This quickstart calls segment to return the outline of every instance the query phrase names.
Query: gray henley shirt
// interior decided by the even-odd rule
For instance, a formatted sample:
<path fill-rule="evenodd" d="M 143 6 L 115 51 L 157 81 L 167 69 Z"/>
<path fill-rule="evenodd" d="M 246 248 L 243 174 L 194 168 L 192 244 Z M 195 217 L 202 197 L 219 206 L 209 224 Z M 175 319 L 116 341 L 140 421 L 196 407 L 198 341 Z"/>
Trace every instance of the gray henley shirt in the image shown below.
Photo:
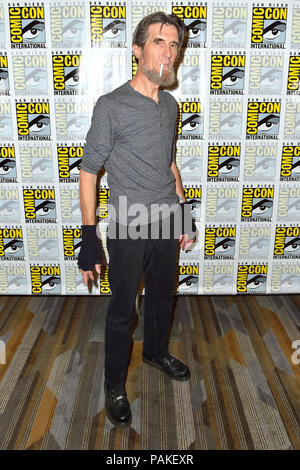
<path fill-rule="evenodd" d="M 170 167 L 174 157 L 177 113 L 177 102 L 171 94 L 159 89 L 159 99 L 158 103 L 135 90 L 128 81 L 113 91 L 100 97 L 97 101 L 93 111 L 91 126 L 86 137 L 81 167 L 84 171 L 97 174 L 103 165 L 106 170 L 110 192 L 110 204 L 115 207 L 117 221 L 119 217 L 119 196 L 127 196 L 128 209 L 132 204 L 143 203 L 149 211 L 151 204 L 166 204 L 170 206 L 179 202 L 175 190 L 175 179 Z"/>

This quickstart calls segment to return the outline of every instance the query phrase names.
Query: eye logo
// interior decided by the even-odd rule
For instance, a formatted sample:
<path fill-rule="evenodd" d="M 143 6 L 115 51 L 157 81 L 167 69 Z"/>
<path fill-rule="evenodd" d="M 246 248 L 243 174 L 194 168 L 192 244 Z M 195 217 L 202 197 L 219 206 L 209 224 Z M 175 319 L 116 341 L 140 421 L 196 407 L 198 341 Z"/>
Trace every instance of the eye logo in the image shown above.
<path fill-rule="evenodd" d="M 16 182 L 16 175 L 17 177 L 16 171 L 15 148 L 13 147 L 0 147 L 0 182 Z"/>
<path fill-rule="evenodd" d="M 90 23 L 92 47 L 106 46 L 115 47 L 126 47 L 126 6 L 102 6 L 94 5 L 90 7 Z"/>
<path fill-rule="evenodd" d="M 53 47 L 81 47 L 85 39 L 85 10 L 84 5 L 68 5 L 66 4 L 62 6 L 58 5 L 50 7 L 51 27 L 51 36 Z"/>
<path fill-rule="evenodd" d="M 22 230 L 21 228 L 5 228 L 0 230 L 0 260 L 24 260 L 24 250 Z"/>
<path fill-rule="evenodd" d="M 25 102 L 16 102 L 17 123 L 18 129 L 18 140 L 50 140 L 50 135 L 51 131 L 50 126 L 50 115 L 49 102 L 45 101 L 41 102 Z"/>
<path fill-rule="evenodd" d="M 247 294 L 262 294 L 266 292 L 266 286 L 268 265 L 244 265 L 240 264 L 238 267 L 237 282 L 237 292 Z"/>
<path fill-rule="evenodd" d="M 178 267 L 178 274 L 177 291 L 188 295 L 190 294 L 194 294 L 198 293 L 199 275 L 199 265 L 187 265 L 185 264 Z"/>
<path fill-rule="evenodd" d="M 247 119 L 246 138 L 249 139 L 273 139 L 278 138 L 279 130 L 281 102 L 274 102 L 266 102 L 248 101 L 248 108 Z"/>
<path fill-rule="evenodd" d="M 217 55 L 213 54 L 211 57 L 211 94 L 242 94 L 244 89 L 245 63 L 245 55 Z"/>
<path fill-rule="evenodd" d="M 287 8 L 276 8 L 268 7 L 264 8 L 260 7 L 253 7 L 252 24 L 251 47 L 262 47 L 283 48 L 286 40 L 287 16 Z"/>
<path fill-rule="evenodd" d="M 61 279 L 60 266 L 30 266 L 31 280 L 32 290 L 32 294 L 49 295 L 56 295 L 61 293 Z"/>
<path fill-rule="evenodd" d="M 9 7 L 11 45 L 12 48 L 41 47 L 45 47 L 46 38 L 45 33 L 44 7 L 33 6 L 27 7 Z"/>
<path fill-rule="evenodd" d="M 273 187 L 268 188 L 262 187 L 253 188 L 251 187 L 243 187 L 242 212 L 242 221 L 271 221 L 273 209 L 274 189 Z"/>
<path fill-rule="evenodd" d="M 191 48 L 203 46 L 207 40 L 207 6 L 194 5 L 192 6 L 172 6 L 172 13 L 178 16 L 184 23 L 186 28 L 188 40 L 186 46 Z"/>
<path fill-rule="evenodd" d="M 5 55 L 0 55 L 0 95 L 8 95 L 9 93 L 9 80 L 8 67 L 8 63 L 7 56 Z"/>
<path fill-rule="evenodd" d="M 225 181 L 227 180 L 232 181 L 232 180 L 236 181 L 239 175 L 240 159 L 241 146 L 223 146 L 209 146 L 208 151 L 208 166 L 207 181 Z"/>
<path fill-rule="evenodd" d="M 78 94 L 81 90 L 81 93 L 86 86 L 86 83 L 83 77 L 82 55 L 72 54 L 74 55 L 58 55 L 56 54 L 52 56 L 53 72 L 54 94 Z"/>
<path fill-rule="evenodd" d="M 286 227 L 278 226 L 276 228 L 274 248 L 274 258 L 300 258 L 300 227 L 296 226 L 297 227 Z"/>
<path fill-rule="evenodd" d="M 179 139 L 184 139 L 189 140 L 198 139 L 202 138 L 203 134 L 204 127 L 203 118 L 203 109 L 201 103 L 193 101 L 194 102 L 180 102 L 179 104 L 180 116 L 178 134 Z"/>
<path fill-rule="evenodd" d="M 233 259 L 235 251 L 235 247 L 236 241 L 235 239 L 236 231 L 235 227 L 210 227 L 205 229 L 205 248 L 204 252 L 205 256 L 205 259 Z"/>
<path fill-rule="evenodd" d="M 45 223 L 56 222 L 56 212 L 55 193 L 55 189 L 41 189 L 23 189 L 23 193 L 25 214 L 25 221 L 28 223 Z"/>

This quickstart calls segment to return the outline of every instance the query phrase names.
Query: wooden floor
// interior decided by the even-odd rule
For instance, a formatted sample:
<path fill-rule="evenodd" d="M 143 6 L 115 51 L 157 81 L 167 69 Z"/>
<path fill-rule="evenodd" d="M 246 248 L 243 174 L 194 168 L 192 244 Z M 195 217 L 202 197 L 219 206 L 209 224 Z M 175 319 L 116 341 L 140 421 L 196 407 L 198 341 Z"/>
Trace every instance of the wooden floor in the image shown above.
<path fill-rule="evenodd" d="M 300 449 L 300 364 L 294 364 L 292 342 L 300 339 L 300 295 L 280 296 L 198 296 L 177 298 L 169 351 L 189 365 L 191 372 L 190 382 L 174 382 L 156 369 L 142 363 L 143 316 L 138 319 L 127 382 L 127 391 L 133 415 L 131 428 L 118 429 L 107 420 L 104 409 L 103 377 L 104 365 L 104 350 L 103 337 L 106 307 L 109 298 L 95 297 L 0 297 L 0 338 L 3 343 L 0 370 L 0 449 L 190 449 Z"/>

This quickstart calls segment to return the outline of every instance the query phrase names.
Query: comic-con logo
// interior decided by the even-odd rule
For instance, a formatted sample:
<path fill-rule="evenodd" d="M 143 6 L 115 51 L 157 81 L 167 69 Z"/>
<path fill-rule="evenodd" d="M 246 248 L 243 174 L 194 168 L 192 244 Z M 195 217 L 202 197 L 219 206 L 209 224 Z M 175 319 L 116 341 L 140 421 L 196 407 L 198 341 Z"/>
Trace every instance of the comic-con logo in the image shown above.
<path fill-rule="evenodd" d="M 205 259 L 224 259 L 222 258 L 230 259 L 234 259 L 236 240 L 236 226 L 223 226 L 217 227 L 213 226 L 209 226 L 205 228 L 205 238 L 204 255 Z"/>
<path fill-rule="evenodd" d="M 271 221 L 273 211 L 274 199 L 274 187 L 243 187 L 242 203 L 241 218 L 242 221 Z"/>
<path fill-rule="evenodd" d="M 236 181 L 238 180 L 240 164 L 241 149 L 241 145 L 208 145 L 208 160 L 207 181 Z"/>
<path fill-rule="evenodd" d="M 178 266 L 178 276 L 176 285 L 176 289 L 178 293 L 187 294 L 198 294 L 199 282 L 199 264 L 184 264 Z"/>
<path fill-rule="evenodd" d="M 81 213 L 80 206 L 79 189 L 77 185 L 73 187 L 60 187 L 60 201 L 61 215 L 62 221 L 68 224 L 73 224 L 81 223 Z"/>
<path fill-rule="evenodd" d="M 25 6 L 23 7 L 9 7 L 9 14 L 10 28 L 11 46 L 12 48 L 45 47 L 46 38 L 45 35 L 45 23 L 44 6 Z"/>
<path fill-rule="evenodd" d="M 300 226 L 276 226 L 273 258 L 300 258 Z"/>
<path fill-rule="evenodd" d="M 11 140 L 13 135 L 12 121 L 11 110 L 11 106 L 10 102 L 0 102 L 0 140 Z"/>
<path fill-rule="evenodd" d="M 206 68 L 205 64 L 206 56 L 204 52 L 200 53 L 197 51 L 191 50 L 187 50 L 184 55 L 179 67 L 178 72 L 179 81 L 180 87 L 180 91 L 181 95 L 197 95 L 202 93 L 203 80 L 207 80 L 204 77 L 206 72 Z"/>
<path fill-rule="evenodd" d="M 282 219 L 294 221 L 300 219 L 300 187 L 279 187 L 278 209 L 277 214 L 277 219 Z"/>
<path fill-rule="evenodd" d="M 54 188 L 48 189 L 50 188 L 23 188 L 23 193 L 25 216 L 25 222 L 30 223 L 56 223 L 56 211 L 55 190 Z"/>
<path fill-rule="evenodd" d="M 242 6 L 236 5 L 232 6 L 228 5 L 225 7 L 221 4 L 213 7 L 212 37 L 213 45 L 222 44 L 225 46 L 238 46 L 243 47 L 246 41 L 247 23 L 247 6 Z"/>
<path fill-rule="evenodd" d="M 6 53 L 2 55 L 0 55 L 0 95 L 9 95 L 9 78 L 8 61 Z"/>
<path fill-rule="evenodd" d="M 109 213 L 108 207 L 110 195 L 110 188 L 101 187 L 98 189 L 97 196 L 97 221 L 100 222 L 107 222 Z"/>
<path fill-rule="evenodd" d="M 263 95 L 272 94 L 281 94 L 282 86 L 282 81 L 284 61 L 284 55 L 276 55 L 269 52 L 262 55 L 256 52 L 251 54 L 250 61 L 249 88 L 249 94 L 265 94 Z"/>
<path fill-rule="evenodd" d="M 235 282 L 234 277 L 234 265 L 229 261 L 224 260 L 222 263 L 218 262 L 214 263 L 208 262 L 204 262 L 203 277 L 203 294 L 209 294 L 214 293 L 218 295 L 221 294 L 229 294 L 234 293 Z"/>
<path fill-rule="evenodd" d="M 15 222 L 19 223 L 20 221 L 19 193 L 17 188 L 13 189 L 9 187 L 2 186 L 0 190 L 0 221 L 5 223 L 10 222 Z"/>
<path fill-rule="evenodd" d="M 223 138 L 228 136 L 230 138 L 235 138 L 240 139 L 242 132 L 242 122 L 243 102 L 232 97 L 231 100 L 221 101 L 223 100 L 213 98 L 210 100 L 209 123 L 209 133 L 211 138 L 219 136 Z"/>
<path fill-rule="evenodd" d="M 185 6 L 172 6 L 172 13 L 178 16 L 184 23 L 188 34 L 188 38 L 187 47 L 195 48 L 204 47 L 207 40 L 207 6 L 195 5 L 191 5 Z"/>
<path fill-rule="evenodd" d="M 83 65 L 83 56 L 80 54 L 53 54 L 52 57 L 53 77 L 54 94 L 59 95 L 83 94 L 87 90 L 86 69 Z"/>
<path fill-rule="evenodd" d="M 45 54 L 38 53 L 40 54 L 29 52 L 25 55 L 18 52 L 17 55 L 13 55 L 14 86 L 16 96 L 17 95 L 44 95 L 48 93 L 47 72 L 47 58 Z"/>
<path fill-rule="evenodd" d="M 245 55 L 231 54 L 224 55 L 211 53 L 211 67 L 210 90 L 210 94 L 243 94 L 244 89 L 245 67 Z"/>
<path fill-rule="evenodd" d="M 285 293 L 299 293 L 300 289 L 300 268 L 299 264 L 294 262 L 284 261 L 284 264 L 280 264 L 275 261 L 272 266 L 271 288 L 271 292 L 278 293 L 278 292 Z"/>
<path fill-rule="evenodd" d="M 38 258 L 44 260 L 55 260 L 59 257 L 58 242 L 58 233 L 57 228 L 50 228 L 45 225 L 44 227 L 38 228 L 32 226 L 26 230 L 27 238 L 27 246 L 29 254 L 30 259 L 36 259 Z"/>
<path fill-rule="evenodd" d="M 0 260 L 24 260 L 24 246 L 22 228 L 18 227 L 11 228 L 6 226 L 5 228 L 0 228 Z"/>
<path fill-rule="evenodd" d="M 300 103 L 295 102 L 295 100 L 292 102 L 287 100 L 286 104 L 285 115 L 285 119 L 284 136 L 287 138 L 291 139 L 296 138 L 294 139 L 299 139 L 300 135 Z"/>
<path fill-rule="evenodd" d="M 29 293 L 27 287 L 26 267 L 25 263 L 20 262 L 18 265 L 14 265 L 11 260 L 9 265 L 2 264 L 0 267 L 0 294 L 21 295 Z"/>
<path fill-rule="evenodd" d="M 300 55 L 290 55 L 289 62 L 288 74 L 287 85 L 287 94 L 300 94 L 299 88 L 300 76 Z"/>
<path fill-rule="evenodd" d="M 79 250 L 81 246 L 82 242 L 82 232 L 80 228 L 65 228 L 65 226 L 62 230 L 63 239 L 64 253 L 64 259 L 67 260 L 76 260 L 78 257 Z"/>
<path fill-rule="evenodd" d="M 237 208 L 238 188 L 234 187 L 207 187 L 206 212 L 206 218 L 215 221 L 236 221 Z"/>
<path fill-rule="evenodd" d="M 55 106 L 56 128 L 57 138 L 62 140 L 66 139 L 71 140 L 84 140 L 88 131 L 89 125 L 89 104 L 85 101 L 59 101 L 61 100 L 55 102 Z"/>
<path fill-rule="evenodd" d="M 50 126 L 50 112 L 49 101 L 48 100 L 41 102 L 34 102 L 36 101 L 28 102 L 23 101 L 21 102 L 16 101 L 16 111 L 17 118 L 18 138 L 20 140 L 50 140 L 51 131 Z"/>
<path fill-rule="evenodd" d="M 268 265 L 262 265 L 258 264 L 254 265 L 240 264 L 238 265 L 237 282 L 237 293 L 246 294 L 261 294 L 266 292 L 266 286 Z"/>
<path fill-rule="evenodd" d="M 40 183 L 41 181 L 46 182 L 53 182 L 53 165 L 52 148 L 50 144 L 46 143 L 39 142 L 37 146 L 33 146 L 26 143 L 22 143 L 19 148 L 20 157 L 21 165 L 21 171 L 23 183 L 27 181 L 31 183 L 33 182 Z"/>
<path fill-rule="evenodd" d="M 277 143 L 271 143 L 266 145 L 266 142 L 262 142 L 261 144 L 257 145 L 246 145 L 245 152 L 244 175 L 244 180 L 259 180 L 261 181 L 274 180 L 275 176 L 278 149 L 277 148 Z"/>
<path fill-rule="evenodd" d="M 271 228 L 270 226 L 262 226 L 255 223 L 254 225 L 242 224 L 240 228 L 239 245 L 239 258 L 268 258 L 269 250 L 270 246 Z"/>
<path fill-rule="evenodd" d="M 0 146 L 0 182 L 16 182 L 16 176 L 17 178 L 16 169 L 16 163 L 15 146 Z"/>
<path fill-rule="evenodd" d="M 57 149 L 59 175 L 59 182 L 76 182 L 79 180 L 80 168 L 81 161 L 83 153 L 83 146 L 58 146 Z"/>
<path fill-rule="evenodd" d="M 179 108 L 178 131 L 178 140 L 188 140 L 199 139 L 203 138 L 204 127 L 203 112 L 203 105 L 198 101 L 188 101 L 184 102 L 178 102 Z"/>
<path fill-rule="evenodd" d="M 298 181 L 300 178 L 300 147 L 292 145 L 283 145 L 282 152 L 281 168 L 280 175 L 280 180 L 293 181 Z"/>
<path fill-rule="evenodd" d="M 82 47 L 85 42 L 85 32 L 86 28 L 85 13 L 85 5 L 73 2 L 70 5 L 66 4 L 62 5 L 58 4 L 50 7 L 51 31 L 51 35 L 52 47 Z"/>
<path fill-rule="evenodd" d="M 292 24 L 291 43 L 291 48 L 299 48 L 300 40 L 300 9 L 299 7 L 295 7 L 293 8 L 292 19 Z"/>
<path fill-rule="evenodd" d="M 184 194 L 187 202 L 191 210 L 192 216 L 195 220 L 200 220 L 201 212 L 201 203 L 202 191 L 202 187 L 197 186 L 195 187 L 184 187 Z"/>
<path fill-rule="evenodd" d="M 277 139 L 279 134 L 280 114 L 281 104 L 280 100 L 278 101 L 261 102 L 257 101 L 252 101 L 248 100 L 247 122 L 246 131 L 246 139 Z"/>
<path fill-rule="evenodd" d="M 31 293 L 41 295 L 56 295 L 61 293 L 61 273 L 60 266 L 42 266 L 30 265 L 31 283 Z"/>
<path fill-rule="evenodd" d="M 91 43 L 92 47 L 126 47 L 126 6 L 118 6 L 97 4 L 99 5 L 90 5 L 90 25 Z"/>
<path fill-rule="evenodd" d="M 111 295 L 110 284 L 109 285 L 108 274 L 108 266 L 106 265 L 102 265 L 101 267 L 100 280 L 99 285 L 100 283 L 100 294 L 103 295 Z"/>
<path fill-rule="evenodd" d="M 287 16 L 287 8 L 267 7 L 253 7 L 252 16 L 251 45 L 251 47 L 262 48 L 284 48 L 286 38 Z"/>
<path fill-rule="evenodd" d="M 183 182 L 188 182 L 193 180 L 200 181 L 202 176 L 203 158 L 203 146 L 192 142 L 184 142 L 184 146 L 182 142 L 177 142 L 176 155 L 176 161 L 178 166 L 180 170 L 181 177 Z"/>

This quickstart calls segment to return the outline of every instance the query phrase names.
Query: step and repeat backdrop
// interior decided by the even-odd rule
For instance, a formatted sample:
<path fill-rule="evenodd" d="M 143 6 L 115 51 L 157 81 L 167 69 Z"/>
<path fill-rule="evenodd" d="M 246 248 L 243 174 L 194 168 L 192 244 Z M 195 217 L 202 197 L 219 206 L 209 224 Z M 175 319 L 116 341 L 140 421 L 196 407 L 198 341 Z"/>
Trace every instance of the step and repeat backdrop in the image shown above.
<path fill-rule="evenodd" d="M 84 1 L 4 2 L 0 0 L 0 294 L 67 295 L 85 295 L 89 292 L 83 284 L 77 265 L 77 258 L 81 243 L 81 219 L 79 199 L 79 173 L 86 134 L 89 128 L 94 105 L 100 95 L 110 92 L 135 75 L 137 66 L 131 50 L 131 39 L 135 27 L 144 16 L 159 10 L 178 15 L 186 24 L 188 37 L 177 68 L 178 85 L 170 91 L 178 101 L 178 133 L 176 158 L 187 197 L 197 223 L 198 239 L 191 251 L 180 253 L 176 294 L 256 294 L 299 293 L 300 281 L 300 104 L 299 90 L 300 70 L 300 2 L 201 1 Z M 103 246 L 107 256 L 105 237 L 110 190 L 104 172 L 97 190 L 97 196 Z M 91 295 L 110 295 L 107 266 L 103 266 L 100 282 L 89 291 Z"/>

